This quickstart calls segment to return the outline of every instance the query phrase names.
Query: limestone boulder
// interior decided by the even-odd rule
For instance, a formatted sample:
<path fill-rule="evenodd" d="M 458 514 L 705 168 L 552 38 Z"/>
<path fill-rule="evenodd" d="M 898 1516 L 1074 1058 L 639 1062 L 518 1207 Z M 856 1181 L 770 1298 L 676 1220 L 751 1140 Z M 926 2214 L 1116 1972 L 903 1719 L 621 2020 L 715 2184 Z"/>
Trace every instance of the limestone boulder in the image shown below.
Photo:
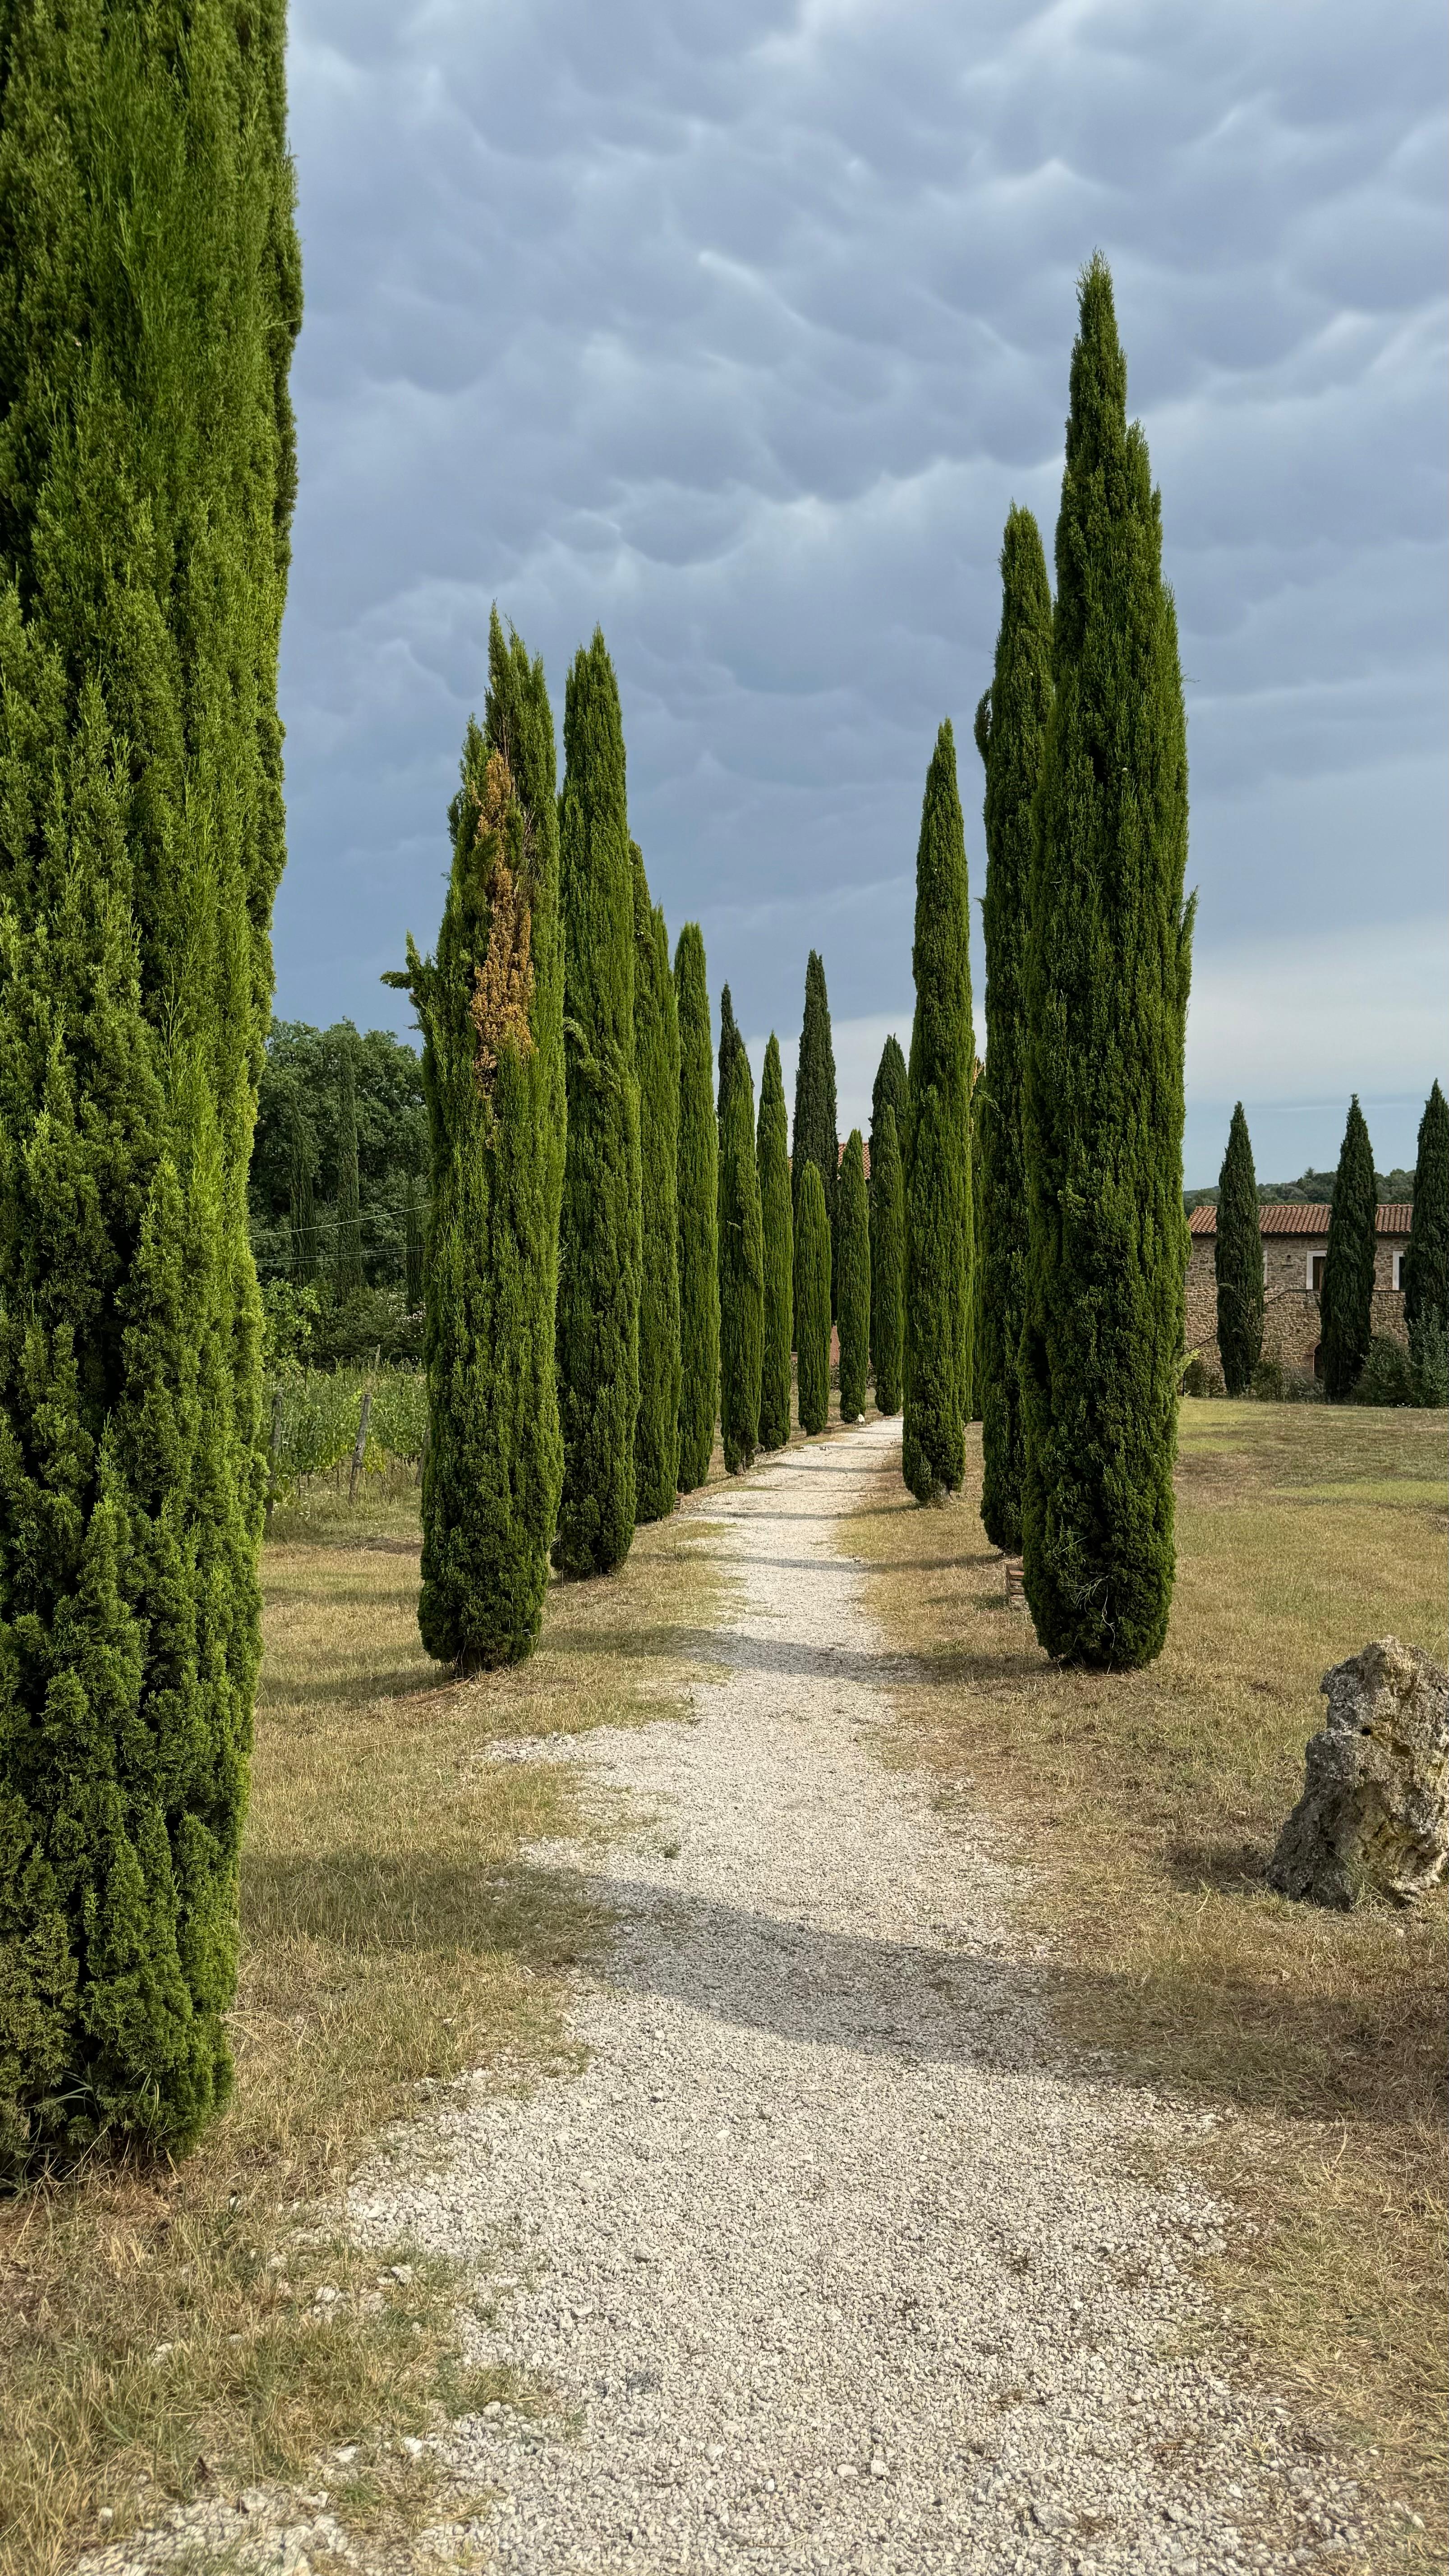
<path fill-rule="evenodd" d="M 1320 1687 L 1328 1702 L 1325 1728 L 1307 1743 L 1305 1791 L 1282 1828 L 1268 1872 L 1269 1884 L 1287 1895 L 1346 1910 L 1371 1895 L 1409 1904 L 1445 1878 L 1449 1854 L 1449 1676 L 1422 1650 L 1386 1636 L 1324 1674 Z"/>

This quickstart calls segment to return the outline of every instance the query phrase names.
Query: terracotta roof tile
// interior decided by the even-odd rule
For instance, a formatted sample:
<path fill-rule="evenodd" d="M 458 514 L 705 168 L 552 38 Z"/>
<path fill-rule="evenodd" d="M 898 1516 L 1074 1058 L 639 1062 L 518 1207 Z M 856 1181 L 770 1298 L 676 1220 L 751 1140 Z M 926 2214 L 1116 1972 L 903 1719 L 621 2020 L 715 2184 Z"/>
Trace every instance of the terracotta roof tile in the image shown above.
<path fill-rule="evenodd" d="M 1265 1236 L 1310 1236 L 1327 1238 L 1331 1210 L 1327 1204 L 1286 1202 L 1262 1204 L 1259 1211 L 1260 1233 Z M 1375 1222 L 1378 1237 L 1409 1235 L 1413 1203 L 1381 1203 L 1376 1207 Z M 1212 1204 L 1202 1204 L 1189 1212 L 1189 1232 L 1193 1237 L 1216 1236 L 1216 1209 Z"/>

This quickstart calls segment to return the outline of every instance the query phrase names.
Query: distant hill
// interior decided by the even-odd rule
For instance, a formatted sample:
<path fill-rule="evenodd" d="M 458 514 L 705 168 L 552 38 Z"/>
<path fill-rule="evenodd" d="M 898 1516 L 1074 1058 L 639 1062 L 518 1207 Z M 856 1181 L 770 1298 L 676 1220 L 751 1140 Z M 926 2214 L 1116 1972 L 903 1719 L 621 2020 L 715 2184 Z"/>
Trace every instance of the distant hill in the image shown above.
<path fill-rule="evenodd" d="M 1332 1200 L 1335 1172 L 1309 1170 L 1293 1183 L 1258 1183 L 1259 1204 L 1305 1203 L 1328 1204 Z M 1396 1168 L 1385 1174 L 1375 1173 L 1376 1196 L 1380 1203 L 1410 1202 L 1413 1196 L 1414 1174 L 1409 1170 Z M 1200 1205 L 1217 1205 L 1219 1192 L 1216 1187 L 1184 1190 L 1184 1208 L 1189 1211 Z"/>

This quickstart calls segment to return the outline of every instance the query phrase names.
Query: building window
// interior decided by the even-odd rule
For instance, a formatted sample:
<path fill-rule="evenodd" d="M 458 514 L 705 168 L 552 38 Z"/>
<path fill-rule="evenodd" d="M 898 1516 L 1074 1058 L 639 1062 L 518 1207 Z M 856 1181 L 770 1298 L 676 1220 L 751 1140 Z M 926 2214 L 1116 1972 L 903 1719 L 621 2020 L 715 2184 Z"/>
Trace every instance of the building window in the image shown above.
<path fill-rule="evenodd" d="M 1392 1282 L 1393 1288 L 1397 1293 L 1402 1289 L 1401 1266 L 1404 1257 L 1402 1251 L 1395 1251 L 1392 1256 Z"/>
<path fill-rule="evenodd" d="M 1322 1288 L 1326 1259 L 1326 1252 L 1313 1252 L 1308 1255 L 1307 1270 L 1307 1285 L 1313 1293 L 1319 1294 Z"/>

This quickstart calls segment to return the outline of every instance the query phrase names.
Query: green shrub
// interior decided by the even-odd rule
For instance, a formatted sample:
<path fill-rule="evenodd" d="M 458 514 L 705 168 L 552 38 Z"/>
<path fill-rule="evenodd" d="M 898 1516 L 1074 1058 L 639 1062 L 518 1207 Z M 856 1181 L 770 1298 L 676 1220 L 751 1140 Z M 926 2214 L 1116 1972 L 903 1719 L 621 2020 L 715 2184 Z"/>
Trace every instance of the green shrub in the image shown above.
<path fill-rule="evenodd" d="M 1317 1403 L 1325 1400 L 1323 1386 L 1308 1372 L 1287 1366 L 1278 1359 L 1266 1358 L 1260 1360 L 1253 1372 L 1248 1392 L 1254 1400 L 1278 1403 L 1284 1402 Z"/>
<path fill-rule="evenodd" d="M 1225 1389 L 1223 1374 L 1200 1353 L 1195 1351 L 1188 1360 L 1182 1376 L 1182 1392 L 1185 1397 L 1199 1399 L 1223 1396 Z"/>
<path fill-rule="evenodd" d="M 1420 1316 L 1415 1332 L 1414 1362 L 1417 1388 L 1416 1403 L 1427 1408 L 1441 1408 L 1449 1404 L 1449 1333 L 1442 1318 L 1429 1314 Z"/>
<path fill-rule="evenodd" d="M 1367 1355 L 1354 1386 L 1352 1400 L 1361 1405 L 1388 1407 L 1412 1407 L 1420 1402 L 1417 1374 L 1407 1349 L 1390 1336 L 1376 1334 L 1371 1339 Z"/>

